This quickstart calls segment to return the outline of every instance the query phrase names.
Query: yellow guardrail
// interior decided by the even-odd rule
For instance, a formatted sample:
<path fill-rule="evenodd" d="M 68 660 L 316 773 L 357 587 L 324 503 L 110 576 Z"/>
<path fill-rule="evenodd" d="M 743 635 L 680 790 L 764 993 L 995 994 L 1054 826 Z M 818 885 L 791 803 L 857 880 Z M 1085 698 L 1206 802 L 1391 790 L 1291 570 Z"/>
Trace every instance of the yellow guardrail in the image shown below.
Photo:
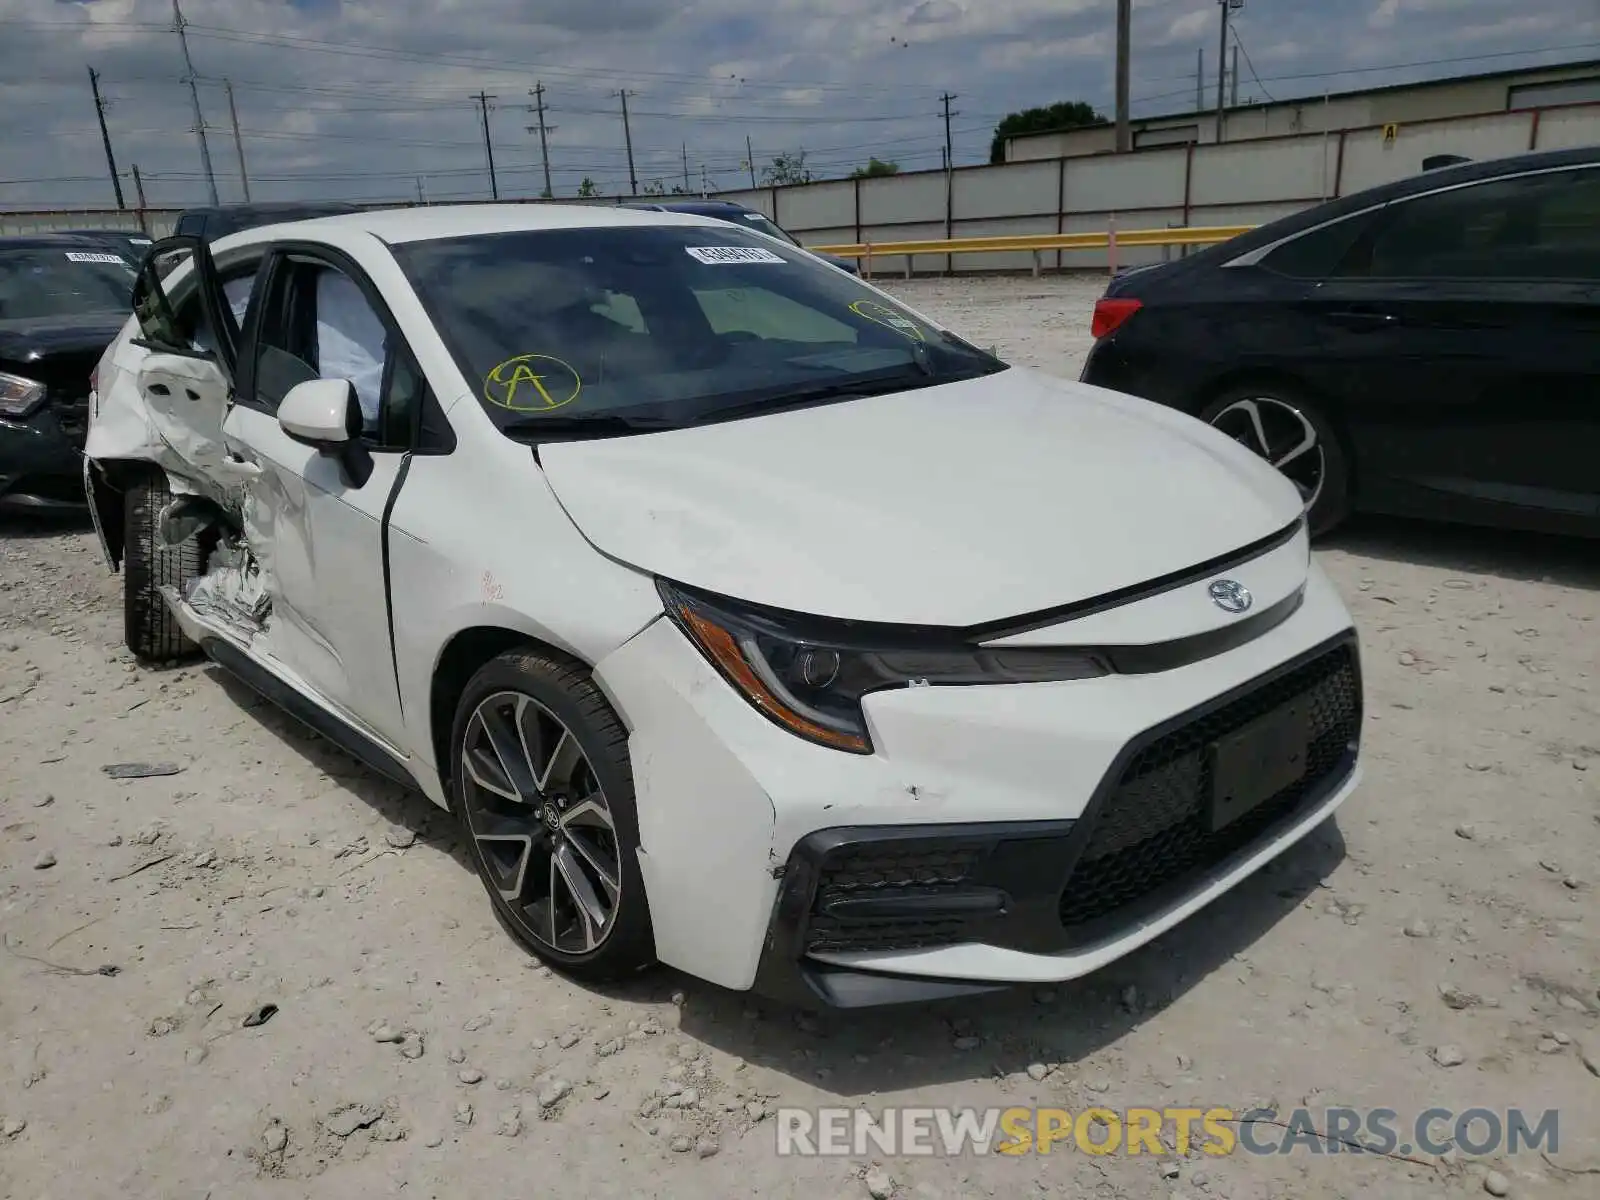
<path fill-rule="evenodd" d="M 1038 255 L 1046 252 L 1108 249 L 1113 252 L 1122 247 L 1186 246 L 1215 244 L 1229 240 L 1254 228 L 1247 226 L 1226 226 L 1121 230 L 1111 229 L 1093 232 L 1033 235 L 1001 236 L 815 246 L 810 249 L 835 256 L 862 260 L 869 274 L 874 259 L 907 257 L 915 255 L 1014 252 L 1033 253 L 1036 272 L 1039 264 Z"/>

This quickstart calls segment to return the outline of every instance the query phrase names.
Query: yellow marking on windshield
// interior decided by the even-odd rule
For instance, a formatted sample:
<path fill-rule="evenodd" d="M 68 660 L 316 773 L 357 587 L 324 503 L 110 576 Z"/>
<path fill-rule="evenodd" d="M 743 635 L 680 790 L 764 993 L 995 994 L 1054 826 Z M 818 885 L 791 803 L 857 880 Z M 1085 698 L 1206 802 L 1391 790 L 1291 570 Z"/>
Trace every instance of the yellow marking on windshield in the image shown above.
<path fill-rule="evenodd" d="M 553 355 L 529 354 L 510 358 L 496 365 L 486 376 L 483 395 L 489 404 L 515 412 L 540 413 L 563 407 L 577 399 L 582 387 L 581 377 L 571 365 Z"/>
<path fill-rule="evenodd" d="M 919 326 L 908 318 L 880 303 L 868 300 L 857 300 L 849 306 L 852 312 L 865 319 L 884 326 L 912 340 L 922 341 L 926 338 Z"/>

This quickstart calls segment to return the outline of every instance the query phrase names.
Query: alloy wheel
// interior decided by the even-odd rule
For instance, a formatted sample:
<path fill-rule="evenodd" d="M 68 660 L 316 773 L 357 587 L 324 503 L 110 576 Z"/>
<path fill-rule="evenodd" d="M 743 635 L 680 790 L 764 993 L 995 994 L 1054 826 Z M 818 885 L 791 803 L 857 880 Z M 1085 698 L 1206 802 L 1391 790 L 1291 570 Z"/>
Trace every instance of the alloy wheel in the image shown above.
<path fill-rule="evenodd" d="M 596 951 L 613 931 L 623 876 L 612 813 L 596 774 L 573 732 L 545 706 L 522 692 L 500 691 L 480 701 L 466 724 L 461 751 L 463 812 L 487 881 L 535 941 L 563 955 L 582 956 Z"/>
<path fill-rule="evenodd" d="M 1267 461 L 1294 484 L 1301 494 L 1304 510 L 1310 512 L 1322 493 L 1326 468 L 1325 453 L 1315 427 L 1301 411 L 1285 401 L 1270 397 L 1239 399 L 1213 414 L 1210 424 Z"/>

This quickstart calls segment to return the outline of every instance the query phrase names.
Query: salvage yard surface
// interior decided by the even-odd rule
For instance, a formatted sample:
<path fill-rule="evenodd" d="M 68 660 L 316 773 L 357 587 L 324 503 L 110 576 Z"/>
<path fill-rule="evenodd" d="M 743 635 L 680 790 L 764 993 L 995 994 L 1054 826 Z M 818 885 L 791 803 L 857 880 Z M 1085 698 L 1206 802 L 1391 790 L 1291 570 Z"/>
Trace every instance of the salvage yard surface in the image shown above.
<path fill-rule="evenodd" d="M 1367 687 L 1364 785 L 1336 818 L 1276 864 L 1143 951 L 1080 983 L 943 1006 L 810 1017 L 663 972 L 624 988 L 585 989 L 539 967 L 498 928 L 448 815 L 372 775 L 209 665 L 137 668 L 121 646 L 120 578 L 107 573 L 91 533 L 69 525 L 0 521 L 0 1197 L 602 1197 L 1229 1197 L 1246 1200 L 1479 1196 L 1595 1197 L 1600 1185 L 1600 553 L 1593 543 L 1362 521 L 1318 550 L 1361 626 Z M 777 1158 L 772 1114 L 780 1105 L 1109 1107 L 1387 1107 L 1408 1118 L 1429 1108 L 1561 1110 L 1557 1152 L 1490 1158 L 1332 1154 L 1092 1157 L 1071 1149 L 1013 1158 Z M 891 282 L 894 293 L 1011 359 L 1076 378 L 1100 279 Z M 1059 553 L 1072 553 L 1072 515 L 1062 513 Z"/>

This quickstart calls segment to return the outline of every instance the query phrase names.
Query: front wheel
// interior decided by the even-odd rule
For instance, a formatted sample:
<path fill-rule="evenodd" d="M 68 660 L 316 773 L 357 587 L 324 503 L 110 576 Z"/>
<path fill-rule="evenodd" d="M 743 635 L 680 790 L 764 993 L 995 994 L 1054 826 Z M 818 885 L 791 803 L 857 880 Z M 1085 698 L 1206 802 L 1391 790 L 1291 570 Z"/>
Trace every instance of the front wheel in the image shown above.
<path fill-rule="evenodd" d="M 452 801 L 471 843 L 474 862 L 498 915 L 517 938 L 541 957 L 573 975 L 594 980 L 615 979 L 654 965 L 653 935 L 637 856 L 639 833 L 626 731 L 582 666 L 528 649 L 501 654 L 472 676 L 459 702 L 452 732 Z"/>
<path fill-rule="evenodd" d="M 124 624 L 126 645 L 140 660 L 160 662 L 196 657 L 200 649 L 186 637 L 160 592 L 167 585 L 179 589 L 204 572 L 210 547 L 215 544 L 215 535 L 198 534 L 177 545 L 165 545 L 160 536 L 160 514 L 174 500 L 166 475 L 152 471 L 133 481 L 126 494 L 124 509 Z"/>
<path fill-rule="evenodd" d="M 1316 405 L 1283 388 L 1274 386 L 1234 389 L 1211 402 L 1199 417 L 1264 459 L 1294 484 L 1300 493 L 1310 534 L 1315 537 L 1327 533 L 1344 520 L 1350 509 L 1349 469 L 1343 446 L 1331 422 Z"/>

